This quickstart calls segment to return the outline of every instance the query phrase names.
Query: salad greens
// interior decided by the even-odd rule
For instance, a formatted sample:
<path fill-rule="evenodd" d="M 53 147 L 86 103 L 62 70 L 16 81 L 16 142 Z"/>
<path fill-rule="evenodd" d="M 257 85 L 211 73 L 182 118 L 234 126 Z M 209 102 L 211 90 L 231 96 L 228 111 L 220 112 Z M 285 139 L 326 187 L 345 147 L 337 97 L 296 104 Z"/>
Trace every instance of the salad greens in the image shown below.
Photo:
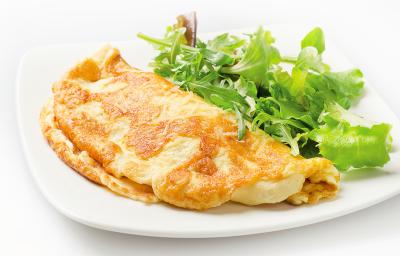
<path fill-rule="evenodd" d="M 151 64 L 156 73 L 168 79 L 185 90 L 194 92 L 209 102 L 236 115 L 238 124 L 238 141 L 243 139 L 247 129 L 260 128 L 276 139 L 290 146 L 293 155 L 300 154 L 305 157 L 323 156 L 329 159 L 341 170 L 352 168 L 382 166 L 388 161 L 391 148 L 390 124 L 373 124 L 349 112 L 349 108 L 362 94 L 364 84 L 362 72 L 357 68 L 334 73 L 327 64 L 323 62 L 322 55 L 325 50 L 324 34 L 321 28 L 315 28 L 302 39 L 300 52 L 297 57 L 283 57 L 274 45 L 275 40 L 270 32 L 260 27 L 256 32 L 241 37 L 224 33 L 206 42 L 196 38 L 194 47 L 189 45 L 185 35 L 185 27 L 175 25 L 168 27 L 164 38 L 158 39 L 139 33 L 138 37 L 152 44 L 159 52 Z"/>

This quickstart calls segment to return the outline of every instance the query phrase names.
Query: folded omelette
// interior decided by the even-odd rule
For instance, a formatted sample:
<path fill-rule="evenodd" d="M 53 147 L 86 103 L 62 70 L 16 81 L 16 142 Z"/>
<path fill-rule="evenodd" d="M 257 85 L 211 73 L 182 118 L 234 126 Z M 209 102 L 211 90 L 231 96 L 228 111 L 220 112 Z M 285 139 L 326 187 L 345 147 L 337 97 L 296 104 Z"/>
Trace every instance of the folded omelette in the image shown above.
<path fill-rule="evenodd" d="M 254 131 L 248 130 L 243 141 L 237 141 L 237 124 L 235 115 L 210 104 L 195 94 L 183 90 L 158 75 L 133 68 L 125 62 L 117 49 L 106 46 L 91 57 L 84 60 L 71 69 L 64 77 L 53 85 L 53 95 L 42 111 L 40 117 L 42 132 L 55 152 L 65 163 L 90 180 L 106 187 L 117 194 L 148 203 L 163 201 L 179 207 L 202 210 L 218 206 L 230 200 L 248 205 L 254 205 L 286 201 L 293 204 L 316 203 L 321 199 L 335 197 L 339 187 L 339 173 L 328 159 L 320 158 L 305 159 L 300 156 L 291 155 L 289 147 L 277 141 L 258 128 Z"/>

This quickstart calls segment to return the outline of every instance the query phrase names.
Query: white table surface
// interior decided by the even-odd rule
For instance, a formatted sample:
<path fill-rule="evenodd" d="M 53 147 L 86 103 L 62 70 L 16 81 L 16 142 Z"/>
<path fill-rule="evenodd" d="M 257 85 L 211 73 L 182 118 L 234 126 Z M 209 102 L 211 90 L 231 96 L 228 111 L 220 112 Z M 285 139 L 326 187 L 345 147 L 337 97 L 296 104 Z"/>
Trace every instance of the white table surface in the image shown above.
<path fill-rule="evenodd" d="M 394 198 L 365 210 L 326 222 L 295 229 L 259 235 L 231 238 L 209 239 L 163 239 L 124 235 L 95 229 L 76 223 L 60 214 L 43 198 L 31 177 L 22 153 L 17 130 L 15 111 L 15 77 L 20 58 L 29 49 L 39 45 L 123 40 L 132 39 L 138 31 L 159 35 L 166 25 L 172 22 L 176 14 L 197 9 L 199 20 L 199 31 L 204 32 L 255 26 L 259 24 L 299 22 L 323 27 L 355 64 L 363 70 L 365 76 L 400 117 L 400 31 L 400 4 L 395 1 L 255 1 L 210 1 L 206 0 L 186 1 L 120 1 L 116 0 L 104 1 L 4 1 L 0 0 L 0 165 L 2 176 L 0 184 L 0 255 L 156 255 L 160 254 L 183 255 L 242 255 L 246 254 L 291 255 L 340 255 L 348 254 L 359 255 L 373 255 L 387 253 L 397 256 L 400 240 L 400 195 Z"/>

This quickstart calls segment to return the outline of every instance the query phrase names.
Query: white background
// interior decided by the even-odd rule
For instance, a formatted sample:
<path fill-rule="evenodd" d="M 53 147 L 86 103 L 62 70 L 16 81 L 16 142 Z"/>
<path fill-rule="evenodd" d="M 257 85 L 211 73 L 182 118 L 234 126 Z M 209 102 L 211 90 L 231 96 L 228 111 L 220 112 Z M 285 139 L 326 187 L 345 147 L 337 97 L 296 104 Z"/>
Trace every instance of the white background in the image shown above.
<path fill-rule="evenodd" d="M 400 4 L 395 1 L 255 1 L 248 0 L 236 1 L 171 1 L 153 1 L 149 0 L 135 1 L 74 1 L 0 1 L 0 166 L 1 170 L 0 193 L 0 255 L 156 255 L 161 254 L 184 255 L 256 255 L 337 255 L 349 254 L 358 255 L 374 255 L 379 254 L 399 255 L 398 245 L 400 241 L 400 196 L 365 210 L 327 222 L 290 230 L 243 237 L 214 239 L 166 239 L 131 236 L 93 229 L 74 222 L 61 215 L 46 202 L 33 182 L 23 156 L 18 135 L 15 112 L 15 78 L 20 58 L 29 49 L 35 46 L 51 44 L 125 40 L 132 39 L 138 31 L 159 35 L 166 25 L 171 23 L 177 14 L 193 10 L 198 10 L 200 32 L 208 32 L 275 23 L 303 23 L 322 26 L 327 34 L 332 37 L 354 64 L 362 69 L 365 76 L 400 118 Z"/>

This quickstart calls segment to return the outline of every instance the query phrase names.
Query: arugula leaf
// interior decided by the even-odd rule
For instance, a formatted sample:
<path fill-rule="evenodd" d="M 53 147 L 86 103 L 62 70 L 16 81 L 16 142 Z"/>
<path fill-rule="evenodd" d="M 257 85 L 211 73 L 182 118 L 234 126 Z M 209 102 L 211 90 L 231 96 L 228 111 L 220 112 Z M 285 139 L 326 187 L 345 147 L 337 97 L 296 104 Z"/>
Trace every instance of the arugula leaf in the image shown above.
<path fill-rule="evenodd" d="M 208 101 L 224 109 L 229 109 L 233 110 L 239 106 L 242 110 L 248 107 L 247 103 L 243 97 L 235 90 L 228 88 L 213 86 L 212 84 L 208 83 L 188 82 L 188 86 L 190 90 L 195 92 L 201 96 Z"/>
<path fill-rule="evenodd" d="M 302 49 L 310 46 L 315 47 L 318 51 L 319 54 L 322 54 L 325 50 L 325 41 L 324 34 L 321 28 L 317 27 L 312 30 L 305 36 L 301 42 L 301 47 Z"/>
<path fill-rule="evenodd" d="M 237 81 L 233 84 L 235 89 L 237 90 L 240 95 L 244 96 L 248 96 L 254 98 L 258 97 L 257 96 L 257 89 L 256 84 L 252 81 L 250 81 L 241 76 Z"/>
<path fill-rule="evenodd" d="M 246 95 L 245 99 L 248 105 L 249 105 L 249 109 L 247 110 L 245 114 L 250 117 L 253 117 L 255 113 L 256 109 L 256 102 L 254 98 L 247 96 Z"/>
<path fill-rule="evenodd" d="M 269 134 L 274 138 L 279 140 L 284 143 L 289 145 L 291 148 L 291 152 L 294 156 L 299 154 L 299 149 L 298 142 L 301 136 L 292 137 L 291 129 L 287 122 L 278 119 L 264 112 L 262 112 L 255 117 L 253 121 L 253 128 L 263 126 L 265 131 Z"/>
<path fill-rule="evenodd" d="M 266 36 L 266 32 L 260 27 L 256 33 L 251 37 L 250 42 L 242 58 L 238 63 L 233 66 L 227 67 L 222 67 L 221 70 L 222 73 L 231 74 L 237 74 L 242 76 L 257 83 L 261 83 L 265 82 L 265 77 L 268 70 L 271 64 L 280 62 L 280 56 L 278 51 L 268 43 L 270 39 Z"/>
<path fill-rule="evenodd" d="M 242 140 L 245 134 L 246 128 L 244 121 L 246 112 L 249 108 L 247 101 L 235 90 L 228 88 L 214 86 L 208 83 L 201 83 L 189 82 L 188 86 L 190 90 L 195 92 L 201 96 L 206 100 L 224 109 L 233 110 L 236 114 L 238 122 L 238 140 Z"/>
<path fill-rule="evenodd" d="M 222 52 L 215 51 L 205 48 L 206 47 L 203 43 L 198 42 L 199 47 L 192 47 L 185 44 L 186 41 L 180 43 L 180 47 L 182 51 L 191 54 L 201 52 L 204 56 L 205 59 L 209 60 L 212 64 L 219 65 L 234 64 L 234 59 L 228 55 Z M 155 48 L 161 51 L 166 51 L 170 50 L 173 45 L 172 38 L 176 39 L 171 35 L 177 35 L 172 32 L 167 33 L 168 36 L 163 39 L 159 39 L 148 36 L 138 32 L 137 36 L 153 45 Z M 175 29 L 177 33 L 184 34 L 184 28 L 178 28 L 180 29 Z M 182 36 L 182 41 L 185 38 Z"/>
<path fill-rule="evenodd" d="M 241 113 L 236 105 L 234 105 L 234 108 L 237 119 L 238 127 L 238 139 L 239 141 L 243 139 L 245 135 L 246 130 L 245 121 L 245 120 L 242 113 Z"/>
<path fill-rule="evenodd" d="M 299 155 L 299 147 L 298 142 L 302 137 L 304 133 L 297 133 L 296 130 L 301 130 L 308 131 L 308 129 L 304 127 L 302 123 L 296 120 L 290 120 L 284 119 L 274 116 L 262 111 L 258 111 L 258 113 L 253 120 L 252 126 L 253 130 L 256 127 L 260 127 L 274 138 L 279 140 L 284 143 L 289 145 L 291 147 L 291 151 L 293 155 Z M 294 132 L 295 136 L 292 135 Z"/>
<path fill-rule="evenodd" d="M 176 58 L 176 57 L 180 51 L 180 44 L 182 36 L 181 34 L 176 34 L 175 38 L 172 45 L 171 50 L 169 62 L 172 64 L 175 64 Z"/>
<path fill-rule="evenodd" d="M 303 130 L 307 131 L 308 129 L 303 127 L 305 126 L 302 123 L 297 120 L 288 120 L 277 117 L 266 112 L 259 111 L 255 116 L 252 123 L 252 129 L 254 129 L 257 127 L 261 128 L 264 127 L 264 131 L 269 125 L 276 124 L 282 124 L 286 125 L 292 129 L 297 129 L 301 131 Z"/>
<path fill-rule="evenodd" d="M 291 129 L 287 126 L 282 124 L 274 124 L 265 128 L 265 129 L 268 133 L 272 134 L 272 137 L 281 141 L 284 143 L 288 144 L 291 148 L 291 153 L 294 155 L 298 155 L 300 151 L 299 152 L 298 142 L 300 138 L 300 136 L 295 136 L 294 139 L 291 133 Z"/>

